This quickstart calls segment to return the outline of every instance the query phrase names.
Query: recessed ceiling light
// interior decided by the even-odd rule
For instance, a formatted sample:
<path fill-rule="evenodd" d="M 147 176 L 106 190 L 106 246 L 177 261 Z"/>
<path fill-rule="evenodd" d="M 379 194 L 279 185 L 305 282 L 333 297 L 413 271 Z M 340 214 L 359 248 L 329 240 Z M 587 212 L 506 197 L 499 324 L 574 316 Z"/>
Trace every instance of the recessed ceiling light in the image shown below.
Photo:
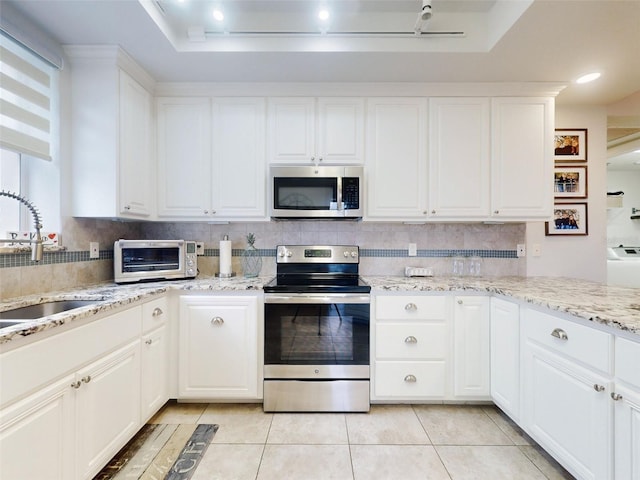
<path fill-rule="evenodd" d="M 574 81 L 579 84 L 587 83 L 593 81 L 597 79 L 601 76 L 601 73 L 597 72 L 594 72 L 583 75 Z"/>
<path fill-rule="evenodd" d="M 219 22 L 224 20 L 224 16 L 223 12 L 218 9 L 214 9 L 213 12 L 213 18 Z"/>
<path fill-rule="evenodd" d="M 323 21 L 325 21 L 329 19 L 330 15 L 329 11 L 325 8 L 323 8 L 319 10 L 318 14 L 318 18 Z"/>

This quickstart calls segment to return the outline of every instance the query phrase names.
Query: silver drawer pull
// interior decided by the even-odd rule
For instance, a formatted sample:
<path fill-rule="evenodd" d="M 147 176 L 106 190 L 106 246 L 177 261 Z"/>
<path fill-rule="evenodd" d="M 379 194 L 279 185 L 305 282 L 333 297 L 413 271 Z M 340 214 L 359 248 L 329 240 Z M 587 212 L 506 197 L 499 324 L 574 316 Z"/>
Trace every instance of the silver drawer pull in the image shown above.
<path fill-rule="evenodd" d="M 211 324 L 214 325 L 222 325 L 224 322 L 223 318 L 218 316 L 216 316 L 211 320 Z"/>
<path fill-rule="evenodd" d="M 409 303 L 405 305 L 405 310 L 408 311 L 413 311 L 417 310 L 417 306 L 413 303 Z"/>
<path fill-rule="evenodd" d="M 623 396 L 620 394 L 613 392 L 611 394 L 611 398 L 615 401 L 619 401 L 623 399 Z"/>
<path fill-rule="evenodd" d="M 88 375 L 84 377 L 80 380 L 84 383 L 89 383 L 91 381 L 92 377 L 89 375 Z"/>
<path fill-rule="evenodd" d="M 404 342 L 407 343 L 412 344 L 416 344 L 417 342 L 417 341 L 416 337 L 412 336 L 409 336 L 405 338 Z"/>
<path fill-rule="evenodd" d="M 596 392 L 601 392 L 605 390 L 605 387 L 601 385 L 597 384 L 594 384 L 593 387 Z"/>
<path fill-rule="evenodd" d="M 557 328 L 551 332 L 551 336 L 555 337 L 561 340 L 568 340 L 568 336 L 564 330 Z"/>
<path fill-rule="evenodd" d="M 404 381 L 409 383 L 413 383 L 417 382 L 417 378 L 413 375 L 411 374 L 404 376 Z"/>
<path fill-rule="evenodd" d="M 145 341 L 146 346 L 147 345 L 151 345 L 153 342 L 153 340 L 151 339 L 149 339 Z"/>
<path fill-rule="evenodd" d="M 163 314 L 164 313 L 161 308 L 156 307 L 153 311 L 152 313 L 152 317 L 157 317 Z"/>
<path fill-rule="evenodd" d="M 79 381 L 75 381 L 70 385 L 72 388 L 77 389 L 81 387 L 81 382 Z"/>

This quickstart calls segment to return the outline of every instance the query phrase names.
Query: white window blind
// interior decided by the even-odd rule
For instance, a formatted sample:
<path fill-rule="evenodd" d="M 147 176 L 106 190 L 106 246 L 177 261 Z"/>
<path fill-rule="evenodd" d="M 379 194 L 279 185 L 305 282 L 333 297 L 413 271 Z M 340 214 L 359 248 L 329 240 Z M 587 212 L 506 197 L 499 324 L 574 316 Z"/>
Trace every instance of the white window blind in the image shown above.
<path fill-rule="evenodd" d="M 51 87 L 54 68 L 26 49 L 5 36 L 0 34 L 0 145 L 4 148 L 39 158 L 50 160 L 51 114 Z"/>

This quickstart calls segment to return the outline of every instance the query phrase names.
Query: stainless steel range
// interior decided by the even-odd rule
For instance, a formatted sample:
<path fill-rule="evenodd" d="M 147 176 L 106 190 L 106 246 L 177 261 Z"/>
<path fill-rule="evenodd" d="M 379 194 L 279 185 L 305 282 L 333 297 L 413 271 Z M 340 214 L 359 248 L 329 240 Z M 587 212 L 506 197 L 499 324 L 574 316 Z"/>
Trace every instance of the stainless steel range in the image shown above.
<path fill-rule="evenodd" d="M 369 412 L 369 378 L 370 287 L 359 278 L 359 248 L 354 246 L 281 245 L 277 247 L 277 276 L 265 286 L 264 410 L 270 412 L 286 411 L 327 412 Z"/>

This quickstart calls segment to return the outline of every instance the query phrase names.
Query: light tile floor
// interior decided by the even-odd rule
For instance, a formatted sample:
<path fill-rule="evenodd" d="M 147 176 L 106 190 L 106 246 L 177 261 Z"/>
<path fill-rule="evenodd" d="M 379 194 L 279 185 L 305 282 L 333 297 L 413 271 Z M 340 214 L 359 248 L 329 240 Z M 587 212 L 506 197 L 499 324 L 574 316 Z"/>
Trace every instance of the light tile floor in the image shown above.
<path fill-rule="evenodd" d="M 373 405 L 369 414 L 348 414 L 264 413 L 260 404 L 180 404 L 170 401 L 149 423 L 211 423 L 220 426 L 191 480 L 414 480 L 540 480 L 574 479 L 497 408 L 492 406 L 408 405 Z"/>

